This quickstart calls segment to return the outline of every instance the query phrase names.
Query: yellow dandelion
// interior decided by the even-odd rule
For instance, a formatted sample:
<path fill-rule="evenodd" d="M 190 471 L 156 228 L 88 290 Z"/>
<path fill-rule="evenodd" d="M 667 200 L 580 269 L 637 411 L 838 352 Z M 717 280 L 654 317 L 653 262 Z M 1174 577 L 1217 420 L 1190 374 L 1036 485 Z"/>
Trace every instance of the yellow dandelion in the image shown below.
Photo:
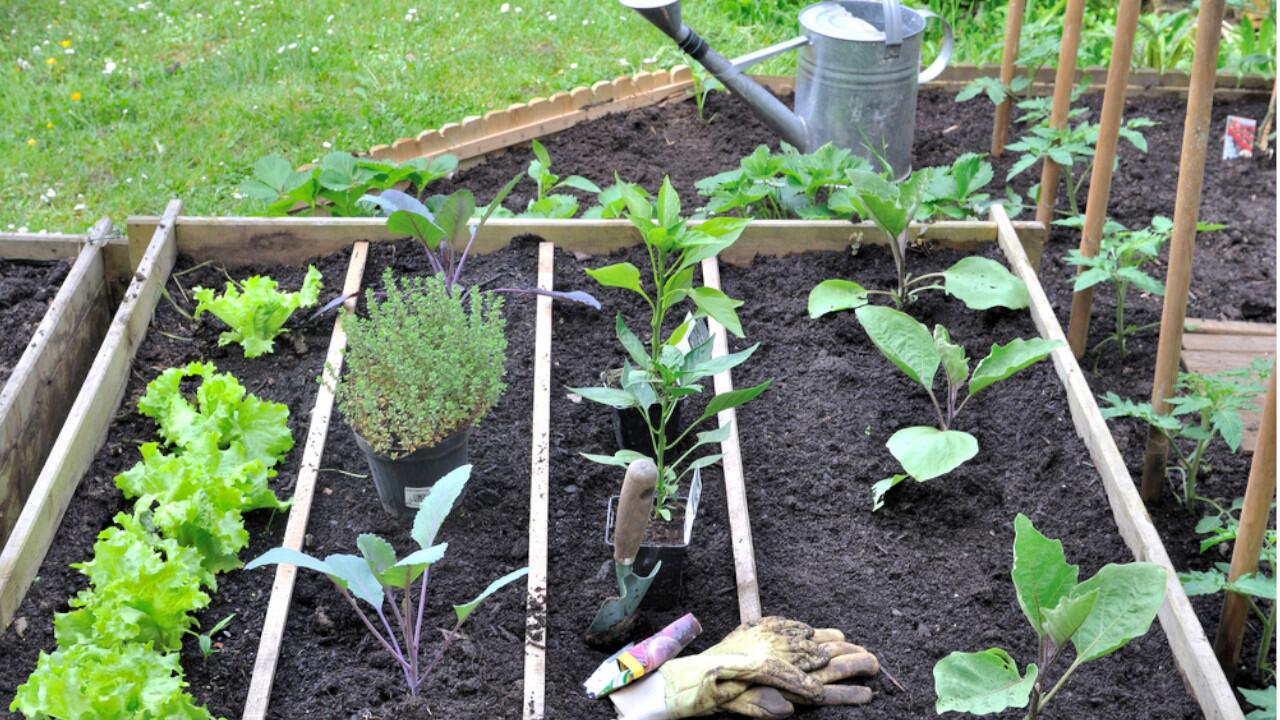
<path fill-rule="evenodd" d="M 32 137 L 27 140 L 27 144 L 30 146 L 34 146 L 38 143 L 37 142 L 36 138 Z"/>
<path fill-rule="evenodd" d="M 48 129 L 52 129 L 54 128 L 54 124 L 52 121 L 48 121 L 46 127 Z"/>
<path fill-rule="evenodd" d="M 70 94 L 70 99 L 74 102 L 80 101 L 82 96 L 80 92 L 77 91 Z"/>
<path fill-rule="evenodd" d="M 57 63 L 57 59 L 53 57 L 50 57 L 46 59 L 46 64 L 50 66 L 54 65 Z"/>
<path fill-rule="evenodd" d="M 62 41 L 61 40 L 60 44 L 63 48 L 67 48 L 71 47 L 72 43 L 71 39 L 66 39 Z"/>

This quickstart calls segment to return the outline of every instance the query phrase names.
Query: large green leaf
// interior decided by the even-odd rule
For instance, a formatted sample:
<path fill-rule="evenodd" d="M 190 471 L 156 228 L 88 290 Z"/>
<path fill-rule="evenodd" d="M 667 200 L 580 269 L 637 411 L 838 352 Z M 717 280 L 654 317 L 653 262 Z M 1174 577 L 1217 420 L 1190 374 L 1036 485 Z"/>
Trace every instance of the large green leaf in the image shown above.
<path fill-rule="evenodd" d="M 905 313 L 884 306 L 864 306 L 856 310 L 856 316 L 873 343 L 889 360 L 910 378 L 931 391 L 934 377 L 941 361 L 932 336 L 926 327 Z"/>
<path fill-rule="evenodd" d="M 969 385 L 969 394 L 974 395 L 989 386 L 1005 379 L 1050 355 L 1053 351 L 1065 344 L 1058 340 L 1046 340 L 1041 338 L 1025 339 L 1018 338 L 1005 345 L 994 344 L 988 356 L 980 361 L 974 370 Z"/>
<path fill-rule="evenodd" d="M 935 708 L 937 713 L 960 712 L 975 714 L 987 714 L 999 712 L 1012 707 L 1026 707 L 1039 670 L 1035 664 L 1028 664 L 1025 677 L 1019 671 L 1016 663 L 1006 650 L 999 648 L 992 648 L 981 652 L 971 653 L 953 652 L 934 666 L 935 693 L 937 697 Z"/>
<path fill-rule="evenodd" d="M 637 400 L 634 394 L 628 390 L 604 387 L 587 387 L 577 388 L 569 387 L 569 391 L 578 395 L 585 399 L 619 409 L 624 409 L 638 406 Z"/>
<path fill-rule="evenodd" d="M 528 567 L 514 571 L 494 581 L 474 599 L 467 603 L 453 606 L 459 626 L 467 619 L 482 602 L 499 589 L 528 574 Z"/>
<path fill-rule="evenodd" d="M 613 456 L 584 453 L 579 453 L 585 458 L 593 462 L 601 464 L 614 466 L 622 468 L 627 468 L 634 461 L 640 459 L 647 459 L 648 456 L 638 452 L 626 449 L 617 451 Z"/>
<path fill-rule="evenodd" d="M 946 328 L 940 324 L 934 327 L 934 343 L 940 358 L 944 372 L 950 386 L 957 389 L 961 387 L 968 377 L 969 371 L 968 359 L 963 347 L 953 342 Z"/>
<path fill-rule="evenodd" d="M 732 299 L 719 289 L 707 287 L 696 287 L 689 292 L 690 297 L 701 312 L 717 321 L 736 337 L 740 338 L 744 336 L 742 327 L 736 313 L 735 309 L 743 304 L 742 301 Z"/>
<path fill-rule="evenodd" d="M 376 608 L 381 608 L 384 596 L 383 587 L 364 558 L 359 556 L 347 554 L 334 554 L 326 557 L 324 562 L 332 571 L 331 578 L 347 589 L 356 597 Z"/>
<path fill-rule="evenodd" d="M 1097 597 L 1097 590 L 1078 595 L 1069 595 L 1061 600 L 1058 605 L 1042 612 L 1044 630 L 1052 640 L 1055 647 L 1062 647 L 1073 636 L 1090 614 Z"/>
<path fill-rule="evenodd" d="M 461 494 L 470 477 L 472 466 L 468 464 L 455 468 L 435 483 L 423 500 L 415 516 L 411 532 L 412 537 L 422 549 L 431 548 L 435 543 L 435 536 Z"/>
<path fill-rule="evenodd" d="M 438 247 L 439 241 L 445 234 L 444 230 L 437 226 L 433 220 L 419 213 L 407 210 L 395 210 L 387 219 L 387 228 L 389 232 L 399 235 L 407 235 L 423 243 L 427 248 L 434 250 Z"/>
<path fill-rule="evenodd" d="M 1097 598 L 1091 612 L 1072 639 L 1076 652 L 1078 664 L 1100 658 L 1122 647 L 1131 640 L 1146 633 L 1163 602 L 1167 579 L 1166 570 L 1152 563 L 1136 562 L 1125 564 L 1108 564 L 1091 578 L 1079 584 L 1073 594 L 1079 595 L 1098 590 Z"/>
<path fill-rule="evenodd" d="M 715 416 L 721 411 L 737 407 L 748 402 L 767 390 L 774 380 L 770 379 L 758 385 L 750 388 L 733 390 L 725 393 L 721 393 L 712 398 L 698 422 Z"/>
<path fill-rule="evenodd" d="M 1013 309 L 1027 308 L 1029 301 L 1028 291 L 1024 282 L 999 263 L 991 259 L 975 256 L 967 256 L 943 272 L 945 289 L 947 293 L 961 300 L 971 309 L 983 310 L 998 306 Z"/>
<path fill-rule="evenodd" d="M 852 281 L 840 279 L 829 279 L 818 284 L 811 290 L 808 300 L 808 311 L 811 318 L 817 318 L 832 312 L 855 309 L 866 305 L 868 301 L 866 289 L 857 283 Z"/>
<path fill-rule="evenodd" d="M 651 364 L 651 359 L 646 348 L 643 343 L 628 327 L 621 313 L 617 313 L 615 321 L 615 331 L 618 339 L 633 361 L 642 368 L 648 368 Z"/>
<path fill-rule="evenodd" d="M 1020 606 L 1038 635 L 1044 635 L 1045 611 L 1055 607 L 1076 588 L 1079 571 L 1078 566 L 1067 563 L 1061 541 L 1048 539 L 1035 528 L 1028 517 L 1020 513 L 1015 518 L 1014 562 L 1011 574 Z"/>
<path fill-rule="evenodd" d="M 976 455 L 979 449 L 976 439 L 968 433 L 952 430 L 944 431 L 928 426 L 914 426 L 901 429 L 893 434 L 887 444 L 889 450 L 907 472 L 915 479 L 922 482 L 948 473 Z"/>
<path fill-rule="evenodd" d="M 644 294 L 640 282 L 640 273 L 638 268 L 630 262 L 621 262 L 594 269 L 589 268 L 584 271 L 603 286 L 627 289 Z"/>

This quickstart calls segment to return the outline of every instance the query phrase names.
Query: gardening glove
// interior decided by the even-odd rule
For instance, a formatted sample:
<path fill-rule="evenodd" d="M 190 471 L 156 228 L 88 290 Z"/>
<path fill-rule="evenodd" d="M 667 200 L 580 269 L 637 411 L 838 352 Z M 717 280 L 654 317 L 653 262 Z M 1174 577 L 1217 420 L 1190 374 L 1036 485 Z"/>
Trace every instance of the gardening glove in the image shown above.
<path fill-rule="evenodd" d="M 762 685 L 749 688 L 737 697 L 721 705 L 722 710 L 753 718 L 776 720 L 791 717 L 797 703 L 826 706 L 867 704 L 872 698 L 872 691 L 865 686 L 836 684 L 848 678 L 874 676 L 879 670 L 877 658 L 862 647 L 843 641 L 843 636 L 837 630 L 816 630 L 814 638 L 837 637 L 841 639 L 822 642 L 821 646 L 831 659 L 823 666 L 809 672 L 807 676 L 823 685 L 823 697 L 815 703 L 775 687 Z"/>
<path fill-rule="evenodd" d="M 838 699 L 823 686 L 823 675 L 812 677 L 808 673 L 828 666 L 833 643 L 844 639 L 837 631 L 816 631 L 804 623 L 771 616 L 756 623 L 739 626 L 720 643 L 697 655 L 668 661 L 655 673 L 610 695 L 622 720 L 669 720 L 706 715 L 725 710 L 766 718 L 778 716 L 768 712 L 781 712 L 785 703 L 820 704 Z M 775 689 L 777 695 L 764 692 L 749 693 L 755 685 Z"/>

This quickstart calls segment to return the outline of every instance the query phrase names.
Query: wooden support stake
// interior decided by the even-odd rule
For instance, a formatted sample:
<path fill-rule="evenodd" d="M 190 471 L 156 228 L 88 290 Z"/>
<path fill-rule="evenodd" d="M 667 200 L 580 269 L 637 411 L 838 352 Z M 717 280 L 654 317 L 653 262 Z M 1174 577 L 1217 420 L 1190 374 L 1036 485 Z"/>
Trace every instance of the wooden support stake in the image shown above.
<path fill-rule="evenodd" d="M 1080 253 L 1091 258 L 1098 253 L 1106 219 L 1120 129 L 1123 122 L 1123 111 L 1137 25 L 1141 7 L 1141 0 L 1121 0 L 1118 10 L 1112 54 L 1101 113 L 1100 127 L 1090 181 L 1085 218 L 1080 244 Z M 1093 299 L 1093 288 L 1088 288 L 1073 295 L 1068 333 L 1068 341 L 1077 359 L 1083 356 L 1087 344 L 1090 315 Z"/>
<path fill-rule="evenodd" d="M 731 426 L 729 437 L 722 445 L 722 462 L 734 559 L 740 617 L 742 622 L 753 622 L 761 618 L 762 614 L 739 440 L 735 408 L 719 412 L 717 418 L 720 427 Z M 713 338 L 713 357 L 721 357 L 728 354 L 728 342 L 725 328 L 709 317 L 708 326 Z M 704 286 L 720 290 L 719 266 L 715 256 L 701 262 Z M 733 385 L 730 370 L 714 375 L 714 388 L 717 395 L 733 391 Z"/>
<path fill-rule="evenodd" d="M 551 297 L 538 295 L 536 308 L 534 390 L 532 420 L 531 485 L 529 527 L 527 608 L 525 650 L 523 719 L 540 720 L 545 717 L 545 699 L 548 530 L 551 356 L 553 302 Z M 554 244 L 542 241 L 539 246 L 538 263 L 538 288 L 552 291 L 554 278 Z"/>
<path fill-rule="evenodd" d="M 1014 78 L 1023 19 L 1025 12 L 1025 0 L 1010 0 L 1008 4 L 1002 57 L 999 76 L 1000 82 L 1007 92 Z M 991 152 L 992 157 L 999 157 L 1003 155 L 1007 139 L 1013 102 L 1013 97 L 1007 97 L 1004 101 L 996 106 L 992 137 Z"/>
<path fill-rule="evenodd" d="M 298 569 L 295 565 L 279 564 L 277 568 L 268 604 L 243 715 L 244 720 L 262 720 L 266 717 Z M 310 512 L 334 403 L 334 395 L 330 383 L 321 383 L 313 407 L 282 546 L 302 552 Z M 354 245 L 342 292 L 350 296 L 345 303 L 347 310 L 353 310 L 357 301 L 367 259 L 369 243 L 361 240 Z M 340 375 L 347 338 L 339 315 L 335 322 L 326 358 L 326 374 Z"/>
<path fill-rule="evenodd" d="M 1252 462 L 1228 577 L 1231 582 L 1257 571 L 1262 543 L 1267 530 L 1270 509 L 1276 490 L 1276 373 L 1272 371 L 1269 383 L 1258 440 Z M 1234 678 L 1240 655 L 1245 623 L 1249 613 L 1248 597 L 1226 590 L 1214 650 L 1227 678 Z"/>
<path fill-rule="evenodd" d="M 1050 118 L 1050 127 L 1057 129 L 1065 127 L 1068 121 L 1072 91 L 1074 87 L 1076 66 L 1085 0 L 1068 0 L 1064 18 L 1060 52 L 1055 79 L 1053 101 Z M 1053 218 L 1061 169 L 1058 164 L 1046 158 L 1043 165 L 1036 216 L 1036 220 L 1050 228 Z"/>
<path fill-rule="evenodd" d="M 1093 465 L 1099 474 L 1120 535 L 1137 560 L 1157 564 L 1166 571 L 1165 602 L 1157 613 L 1176 664 L 1205 718 L 1212 720 L 1243 720 L 1243 714 L 1230 684 L 1216 662 L 1210 644 L 1181 584 L 1160 537 L 1137 492 L 1124 460 L 1112 437 L 1083 371 L 1067 346 L 1053 350 L 1051 357 L 1056 372 L 1065 390 L 1076 433 L 1086 445 Z M 1002 206 L 991 207 L 991 216 L 1000 229 L 1000 246 L 1011 270 L 1027 284 L 1031 317 L 1044 339 L 1065 341 L 1065 335 L 1031 264 L 1022 248 Z"/>
<path fill-rule="evenodd" d="M 1151 403 L 1156 414 L 1167 414 L 1170 408 L 1166 400 L 1172 393 L 1179 367 L 1180 351 L 1185 319 L 1210 127 L 1215 77 L 1225 0 L 1203 0 L 1199 10 L 1191 81 L 1182 144 L 1164 300 Z M 1167 438 L 1153 427 L 1149 429 L 1141 482 L 1141 496 L 1149 502 L 1159 497 L 1165 485 Z"/>
<path fill-rule="evenodd" d="M 0 557 L 0 631 L 8 625 L 36 575 L 78 485 L 108 433 L 109 426 L 125 393 L 133 358 L 146 333 L 156 305 L 176 259 L 175 224 L 182 205 L 178 199 L 170 201 L 140 261 L 136 274 L 113 318 L 101 346 L 36 481 Z"/>

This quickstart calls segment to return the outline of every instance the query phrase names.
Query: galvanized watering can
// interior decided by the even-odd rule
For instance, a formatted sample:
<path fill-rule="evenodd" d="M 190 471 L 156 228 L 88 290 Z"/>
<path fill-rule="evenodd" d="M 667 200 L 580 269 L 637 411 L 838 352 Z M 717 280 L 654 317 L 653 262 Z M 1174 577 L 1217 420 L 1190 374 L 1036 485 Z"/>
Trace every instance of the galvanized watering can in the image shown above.
<path fill-rule="evenodd" d="M 918 84 L 940 76 L 950 57 L 954 41 L 950 25 L 930 11 L 903 8 L 898 0 L 827 0 L 806 7 L 798 16 L 803 35 L 730 61 L 711 48 L 681 20 L 680 0 L 619 0 L 624 5 L 634 9 L 677 42 L 681 50 L 695 59 L 752 108 L 782 139 L 807 153 L 828 142 L 847 148 L 879 165 L 877 157 L 887 161 L 898 178 L 910 173 Z M 799 49 L 794 113 L 764 88 L 741 73 L 744 68 L 794 49 Z M 944 33 L 940 55 L 921 73 L 921 38 L 928 18 L 938 18 Z"/>

